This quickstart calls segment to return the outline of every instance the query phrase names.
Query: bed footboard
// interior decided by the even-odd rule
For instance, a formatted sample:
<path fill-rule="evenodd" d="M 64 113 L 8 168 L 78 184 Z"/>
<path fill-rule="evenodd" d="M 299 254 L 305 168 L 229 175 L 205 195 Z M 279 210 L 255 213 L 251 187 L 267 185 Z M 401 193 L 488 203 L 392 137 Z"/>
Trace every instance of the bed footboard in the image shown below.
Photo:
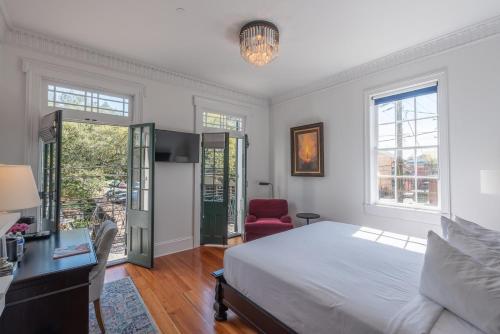
<path fill-rule="evenodd" d="M 224 277 L 224 268 L 211 273 L 216 280 L 215 293 L 215 301 L 213 306 L 215 313 L 214 318 L 218 321 L 223 321 L 227 320 L 227 310 L 230 309 L 236 314 L 257 329 L 261 333 L 283 334 L 297 333 L 249 299 L 227 283 Z"/>
<path fill-rule="evenodd" d="M 212 275 L 216 280 L 215 293 L 215 300 L 213 306 L 215 313 L 214 318 L 218 321 L 223 321 L 227 320 L 227 313 L 228 307 L 224 305 L 223 301 L 224 297 L 224 291 L 222 283 L 226 283 L 223 274 L 225 270 L 221 269 L 220 270 L 213 272 Z"/>

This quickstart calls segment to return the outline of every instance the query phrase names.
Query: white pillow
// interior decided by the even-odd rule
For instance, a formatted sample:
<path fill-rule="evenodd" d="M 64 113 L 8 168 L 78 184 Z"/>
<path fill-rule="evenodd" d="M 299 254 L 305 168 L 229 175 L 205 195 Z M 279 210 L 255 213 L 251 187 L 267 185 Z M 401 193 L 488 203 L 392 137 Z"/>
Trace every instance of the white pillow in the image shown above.
<path fill-rule="evenodd" d="M 493 269 L 500 271 L 500 243 L 496 244 L 482 240 L 476 235 L 468 230 L 464 229 L 459 225 L 455 223 L 448 224 L 448 243 L 465 254 L 470 256 L 482 264 L 492 268 Z"/>
<path fill-rule="evenodd" d="M 427 249 L 421 277 L 420 288 L 421 294 L 431 299 L 488 334 L 500 334 L 500 272 L 492 269 L 477 262 L 471 257 L 464 254 L 450 245 L 431 230 L 428 235 Z"/>
<path fill-rule="evenodd" d="M 500 245 L 500 232 L 488 229 L 470 221 L 464 219 L 458 216 L 455 216 L 455 220 L 458 225 L 467 230 L 475 234 L 477 234 L 479 239 L 489 242 L 493 242 Z"/>

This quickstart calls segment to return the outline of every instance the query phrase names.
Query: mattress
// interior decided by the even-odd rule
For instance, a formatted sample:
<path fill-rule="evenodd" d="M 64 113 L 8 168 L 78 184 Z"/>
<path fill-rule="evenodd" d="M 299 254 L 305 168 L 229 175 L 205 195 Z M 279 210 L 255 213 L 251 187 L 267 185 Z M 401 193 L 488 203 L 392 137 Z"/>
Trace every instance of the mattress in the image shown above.
<path fill-rule="evenodd" d="M 263 238 L 228 249 L 224 257 L 224 277 L 230 285 L 298 333 L 341 333 L 358 334 L 383 333 L 392 317 L 418 293 L 420 273 L 423 263 L 423 254 L 388 245 L 381 244 L 362 237 L 360 226 L 324 221 Z"/>

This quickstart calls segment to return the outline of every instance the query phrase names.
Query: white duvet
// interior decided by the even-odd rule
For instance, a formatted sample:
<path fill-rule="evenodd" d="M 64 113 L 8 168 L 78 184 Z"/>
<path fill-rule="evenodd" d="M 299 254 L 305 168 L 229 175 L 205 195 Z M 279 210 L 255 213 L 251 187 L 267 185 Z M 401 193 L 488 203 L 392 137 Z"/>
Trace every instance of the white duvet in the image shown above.
<path fill-rule="evenodd" d="M 416 308 L 429 323 L 426 333 L 436 334 L 453 333 L 476 333 L 471 326 L 438 307 L 419 306 L 418 293 L 420 274 L 424 259 L 422 254 L 356 237 L 360 226 L 330 222 L 321 222 L 253 241 L 228 249 L 224 258 L 224 276 L 228 283 L 298 333 L 332 333 L 345 334 L 396 333 L 411 333 Z M 429 314 L 433 314 L 434 318 L 429 320 Z"/>

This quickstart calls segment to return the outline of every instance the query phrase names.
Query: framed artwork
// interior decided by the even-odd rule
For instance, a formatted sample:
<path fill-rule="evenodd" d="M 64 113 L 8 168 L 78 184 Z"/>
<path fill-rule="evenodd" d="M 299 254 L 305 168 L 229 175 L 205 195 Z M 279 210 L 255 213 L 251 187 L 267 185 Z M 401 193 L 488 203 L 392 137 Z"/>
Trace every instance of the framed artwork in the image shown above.
<path fill-rule="evenodd" d="M 324 158 L 323 135 L 323 123 L 315 123 L 291 128 L 291 176 L 303 176 L 324 177 Z"/>

